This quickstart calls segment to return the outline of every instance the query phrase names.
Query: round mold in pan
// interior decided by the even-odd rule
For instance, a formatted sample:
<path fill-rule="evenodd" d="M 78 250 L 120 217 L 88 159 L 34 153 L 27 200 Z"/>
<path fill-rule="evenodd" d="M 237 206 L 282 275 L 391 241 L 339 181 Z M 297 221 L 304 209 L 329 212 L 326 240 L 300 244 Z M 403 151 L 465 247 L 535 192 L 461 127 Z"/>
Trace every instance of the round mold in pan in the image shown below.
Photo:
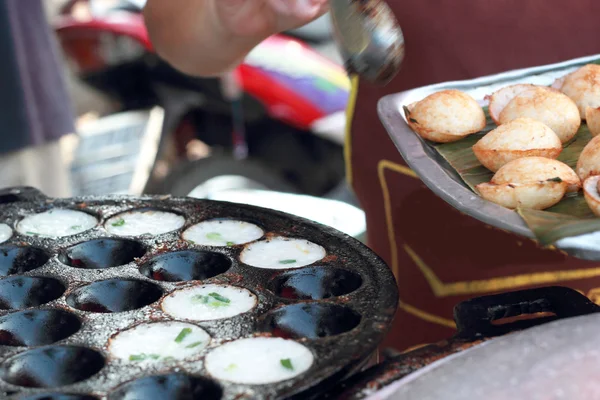
<path fill-rule="evenodd" d="M 240 261 L 248 265 L 259 268 L 282 270 L 294 268 L 298 268 L 310 265 L 323 259 L 328 254 L 322 246 L 305 239 L 292 238 L 280 236 L 273 236 L 260 241 L 252 243 L 246 246 L 240 255 Z"/>
<path fill-rule="evenodd" d="M 94 228 L 98 222 L 97 218 L 89 213 L 79 210 L 74 210 L 68 207 L 60 208 L 53 207 L 45 211 L 28 215 L 18 222 L 16 226 L 16 231 L 21 235 L 28 236 L 53 238 L 71 236 L 79 234 Z"/>
<path fill-rule="evenodd" d="M 0 379 L 15 386 L 27 388 L 55 388 L 80 382 L 98 373 L 104 367 L 104 357 L 98 352 L 88 348 L 72 346 L 57 345 L 53 346 L 41 347 L 18 354 L 5 361 L 0 367 Z"/>
<path fill-rule="evenodd" d="M 50 392 L 97 396 L 102 399 L 115 398 L 126 393 L 138 393 L 147 385 L 165 386 L 168 393 L 175 393 L 183 387 L 182 397 L 195 387 L 216 387 L 213 397 L 227 400 L 238 398 L 271 399 L 317 396 L 320 390 L 353 371 L 370 357 L 391 326 L 398 299 L 395 279 L 383 261 L 361 243 L 329 227 L 283 213 L 251 206 L 188 198 L 171 198 L 167 196 L 146 196 L 138 198 L 123 196 L 97 196 L 68 199 L 50 199 L 35 193 L 27 198 L 0 206 L 0 223 L 14 224 L 24 216 L 49 207 L 79 209 L 97 216 L 100 222 L 95 228 L 77 235 L 48 239 L 37 237 L 13 238 L 1 245 L 39 248 L 49 259 L 31 269 L 20 268 L 5 279 L 26 276 L 56 279 L 66 288 L 64 293 L 44 304 L 42 300 L 27 305 L 27 310 L 61 309 L 78 317 L 82 325 L 78 331 L 48 346 L 35 348 L 0 345 L 0 370 L 5 371 L 21 356 L 46 348 L 86 349 L 98 355 L 97 373 L 74 377 L 55 375 L 50 384 L 69 382 L 66 387 L 32 389 L 19 385 L 15 377 L 0 374 L 0 393 L 17 392 L 27 394 Z M 300 376 L 266 385 L 237 384 L 212 378 L 205 367 L 206 355 L 225 344 L 243 338 L 280 336 L 300 343 L 314 354 L 313 365 Z M 155 365 L 139 365 L 110 357 L 107 346 L 112 336 L 139 324 L 174 320 L 196 324 L 212 337 L 210 344 L 193 359 Z M 244 313 L 225 320 L 203 321 L 186 321 L 167 315 L 161 308 L 162 301 L 173 292 L 197 285 L 230 285 L 246 289 L 255 294 L 259 305 Z M 324 249 L 325 255 L 310 265 L 284 265 L 277 269 L 259 268 L 240 262 L 240 254 L 251 244 L 279 237 L 311 241 Z M 155 236 L 147 235 L 124 237 L 110 234 L 104 227 L 108 219 L 129 210 L 154 209 L 172 212 L 185 217 L 185 225 L 180 229 Z M 190 243 L 182 238 L 182 232 L 200 222 L 221 219 L 246 221 L 260 227 L 264 235 L 253 242 L 231 246 L 219 246 Z M 106 268 L 84 268 L 66 265 L 64 255 L 69 249 L 106 239 L 134 241 L 144 248 L 145 254 L 138 258 L 106 262 L 109 252 L 92 259 Z M 172 265 L 178 251 L 214 255 L 215 259 L 228 259 L 202 268 L 204 258 L 180 259 Z M 173 280 L 149 272 L 157 270 L 169 270 Z M 296 315 L 306 319 L 306 326 L 289 323 Z M 18 308 L 0 311 L 0 317 L 14 313 Z M 143 294 L 142 287 L 152 288 L 149 298 Z"/>
<path fill-rule="evenodd" d="M 208 285 L 194 285 L 173 291 L 162 300 L 161 307 L 164 312 L 174 318 L 195 321 L 208 321 L 229 319 L 238 315 L 244 314 L 255 308 L 258 304 L 258 299 L 256 295 L 247 289 L 231 285 L 218 285 L 210 284 Z"/>
<path fill-rule="evenodd" d="M 76 268 L 91 269 L 104 269 L 118 267 L 132 262 L 137 258 L 142 257 L 146 252 L 145 246 L 139 242 L 132 240 L 113 238 L 100 238 L 79 243 L 64 250 L 59 253 L 59 260 L 66 265 Z"/>
<path fill-rule="evenodd" d="M 215 219 L 203 221 L 188 228 L 182 234 L 182 238 L 190 243 L 205 246 L 214 246 L 218 247 L 239 245 L 249 243 L 264 237 L 264 232 L 262 228 L 249 222 L 237 220 L 223 219 Z"/>
<path fill-rule="evenodd" d="M 7 346 L 38 346 L 49 345 L 64 339 L 76 333 L 81 327 L 81 322 L 79 318 L 70 312 L 58 309 L 39 309 L 37 310 L 29 310 L 16 312 L 0 316 L 0 345 Z"/>
<path fill-rule="evenodd" d="M 110 357 L 139 365 L 150 364 L 157 365 L 185 360 L 194 360 L 211 342 L 211 336 L 201 328 L 193 324 L 179 321 L 160 321 L 140 324 L 115 334 L 108 342 L 107 351 Z"/>
<path fill-rule="evenodd" d="M 115 313 L 136 310 L 149 305 L 159 300 L 163 293 L 160 287 L 146 281 L 126 279 L 108 279 L 94 282 L 76 289 L 69 294 L 66 299 L 67 304 L 78 310 L 99 313 Z"/>
<path fill-rule="evenodd" d="M 206 378 L 186 375 L 181 373 L 174 373 L 170 374 L 145 377 L 128 382 L 119 387 L 108 396 L 108 400 L 124 400 L 133 399 L 156 400 L 171 399 L 175 400 L 182 399 L 192 399 L 215 400 L 221 399 L 222 391 L 218 384 Z"/>
<path fill-rule="evenodd" d="M 176 231 L 182 228 L 185 224 L 185 217 L 177 213 L 158 208 L 149 208 L 135 209 L 129 210 L 110 217 L 104 224 L 105 229 L 111 234 L 126 237 L 133 237 L 142 235 L 155 236 Z"/>
<path fill-rule="evenodd" d="M 3 223 L 0 223 L 0 244 L 5 242 L 9 240 L 12 236 L 13 232 L 12 228 L 8 225 Z"/>
<path fill-rule="evenodd" d="M 232 263 L 229 258 L 220 253 L 202 250 L 194 250 L 188 249 L 160 254 L 150 259 L 140 266 L 140 272 L 144 275 L 158 281 L 168 281 L 172 282 L 198 280 L 205 280 L 221 274 L 230 269 Z"/>
<path fill-rule="evenodd" d="M 38 247 L 22 245 L 3 244 L 5 245 L 0 245 L 0 277 L 25 273 L 42 267 L 50 258 L 46 251 Z"/>
<path fill-rule="evenodd" d="M 19 275 L 0 279 L 0 310 L 16 310 L 33 307 L 37 307 L 58 299 L 65 292 L 66 287 L 62 282 L 55 278 L 36 276 L 17 276 Z"/>
<path fill-rule="evenodd" d="M 310 349 L 295 341 L 278 338 L 257 337 L 253 338 L 245 338 L 229 342 L 215 349 L 208 354 L 205 360 L 208 373 L 215 378 L 226 381 L 256 385 L 267 384 L 295 378 L 310 369 L 314 361 L 314 355 Z"/>
<path fill-rule="evenodd" d="M 38 394 L 13 397 L 12 396 L 11 400 L 100 400 L 98 397 L 90 395 L 75 394 L 56 392 L 44 392 Z"/>
<path fill-rule="evenodd" d="M 359 289 L 362 284 L 362 277 L 357 273 L 346 269 L 338 268 L 322 268 L 315 266 L 284 272 L 277 275 L 269 282 L 269 289 L 279 297 L 284 299 L 295 300 L 321 300 L 346 295 Z"/>
<path fill-rule="evenodd" d="M 314 339 L 335 336 L 348 332 L 357 327 L 361 321 L 361 315 L 354 311 L 350 308 L 342 305 L 323 303 L 299 303 L 281 307 L 270 312 L 261 319 L 260 325 L 262 330 L 272 332 L 275 336 L 283 338 L 293 338 L 297 339 L 305 338 Z"/>

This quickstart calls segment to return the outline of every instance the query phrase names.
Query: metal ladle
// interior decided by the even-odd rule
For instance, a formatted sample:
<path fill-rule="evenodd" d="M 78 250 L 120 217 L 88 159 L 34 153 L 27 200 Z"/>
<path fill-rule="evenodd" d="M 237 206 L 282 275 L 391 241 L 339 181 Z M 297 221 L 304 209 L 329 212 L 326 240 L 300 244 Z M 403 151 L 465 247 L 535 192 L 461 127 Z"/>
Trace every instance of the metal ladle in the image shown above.
<path fill-rule="evenodd" d="M 329 0 L 330 10 L 335 39 L 345 63 L 346 70 L 351 74 L 356 74 L 372 83 L 381 84 L 386 84 L 397 74 L 404 57 L 404 38 L 400 27 L 393 13 L 385 1 L 381 0 Z"/>

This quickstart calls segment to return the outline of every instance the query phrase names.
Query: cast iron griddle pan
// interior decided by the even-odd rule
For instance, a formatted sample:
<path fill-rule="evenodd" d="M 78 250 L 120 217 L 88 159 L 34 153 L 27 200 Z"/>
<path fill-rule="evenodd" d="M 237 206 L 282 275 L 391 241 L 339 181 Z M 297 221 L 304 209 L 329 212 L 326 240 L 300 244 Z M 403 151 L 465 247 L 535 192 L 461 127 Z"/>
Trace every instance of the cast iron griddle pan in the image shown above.
<path fill-rule="evenodd" d="M 359 242 L 331 228 L 275 211 L 244 205 L 187 198 L 155 197 L 136 198 L 115 196 L 56 199 L 48 198 L 32 188 L 16 188 L 0 191 L 0 222 L 13 228 L 12 238 L 0 245 L 0 397 L 10 399 L 214 399 L 247 399 L 310 398 L 359 368 L 374 351 L 390 327 L 397 305 L 396 283 L 388 267 L 372 252 Z M 250 290 L 258 298 L 257 307 L 233 318 L 191 323 L 205 330 L 211 337 L 210 344 L 191 359 L 168 360 L 147 365 L 113 357 L 108 351 L 108 344 L 113 336 L 131 327 L 152 322 L 176 320 L 162 311 L 161 301 L 175 289 L 204 284 L 234 285 Z M 257 337 L 281 337 L 301 343 L 312 352 L 315 361 L 307 371 L 294 378 L 271 384 L 251 385 L 215 379 L 205 368 L 205 356 L 223 344 L 239 339 Z M 232 219 L 250 222 L 262 228 L 265 233 L 258 241 L 268 241 L 272 236 L 306 239 L 326 249 L 326 256 L 313 264 L 299 268 L 277 270 L 252 267 L 241 262 L 239 255 L 248 244 L 216 247 L 198 245 L 182 239 L 181 234 L 192 225 L 211 219 Z M 182 215 L 186 221 L 182 229 L 154 236 L 121 237 L 109 234 L 105 226 L 107 219 L 120 213 L 140 209 L 162 210 Z M 18 232 L 15 228 L 24 217 L 53 209 L 69 209 L 83 211 L 97 218 L 97 226 L 81 233 L 59 238 L 37 236 Z"/>

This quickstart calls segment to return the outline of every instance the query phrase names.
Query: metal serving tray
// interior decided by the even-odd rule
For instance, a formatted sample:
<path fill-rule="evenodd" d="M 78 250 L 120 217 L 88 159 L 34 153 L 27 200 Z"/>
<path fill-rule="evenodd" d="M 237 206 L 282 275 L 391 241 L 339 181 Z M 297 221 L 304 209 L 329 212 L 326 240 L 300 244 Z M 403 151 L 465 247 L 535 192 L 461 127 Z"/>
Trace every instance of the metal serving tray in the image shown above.
<path fill-rule="evenodd" d="M 517 70 L 470 80 L 449 82 L 432 85 L 386 96 L 379 101 L 378 110 L 381 120 L 402 156 L 412 170 L 418 175 L 425 185 L 437 195 L 457 209 L 489 225 L 534 239 L 536 237 L 518 213 L 483 199 L 469 188 L 455 171 L 431 145 L 412 131 L 408 125 L 403 112 L 403 107 L 441 90 L 458 89 L 470 95 L 482 105 L 486 105 L 485 96 L 505 86 L 518 83 L 528 83 L 540 85 L 551 85 L 555 79 L 575 70 L 581 66 L 600 59 L 600 55 L 593 55 L 555 64 Z M 591 251 L 588 244 L 577 245 L 575 238 L 569 238 L 568 243 L 556 242 L 557 247 L 576 257 L 586 259 L 600 259 L 600 249 Z"/>

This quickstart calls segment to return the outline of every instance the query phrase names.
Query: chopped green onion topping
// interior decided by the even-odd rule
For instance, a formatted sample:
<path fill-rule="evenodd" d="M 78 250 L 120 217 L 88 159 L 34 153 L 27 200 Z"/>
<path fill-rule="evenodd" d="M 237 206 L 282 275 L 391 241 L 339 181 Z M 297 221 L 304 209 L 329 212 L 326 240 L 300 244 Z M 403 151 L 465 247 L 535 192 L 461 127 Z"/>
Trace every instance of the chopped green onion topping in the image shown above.
<path fill-rule="evenodd" d="M 228 303 L 230 303 L 230 299 L 227 298 L 215 292 L 212 292 L 208 294 L 210 296 L 217 300 L 221 302 Z"/>
<path fill-rule="evenodd" d="M 187 239 L 188 242 L 192 244 L 196 244 L 195 241 Z"/>
<path fill-rule="evenodd" d="M 175 358 L 171 356 L 168 356 L 164 358 L 163 357 L 163 361 L 171 361 L 175 360 Z"/>
<path fill-rule="evenodd" d="M 294 368 L 290 359 L 281 359 L 280 362 L 283 367 L 289 370 L 293 371 L 294 369 Z"/>
<path fill-rule="evenodd" d="M 233 364 L 231 364 L 225 368 L 225 371 L 230 372 L 235 371 L 233 370 L 237 369 L 237 365 L 232 363 Z"/>
<path fill-rule="evenodd" d="M 120 218 L 111 224 L 114 227 L 119 227 L 124 225 L 125 224 L 125 220 L 122 218 Z"/>
<path fill-rule="evenodd" d="M 285 260 L 280 260 L 279 263 L 284 265 L 296 263 L 296 260 L 294 259 L 287 259 Z"/>
<path fill-rule="evenodd" d="M 204 342 L 198 341 L 200 342 L 196 342 L 189 345 L 185 346 L 185 348 L 191 348 L 189 349 L 194 348 L 199 346 Z"/>
<path fill-rule="evenodd" d="M 38 236 L 39 234 L 35 232 L 29 231 L 27 231 L 26 234 L 29 235 Z"/>
<path fill-rule="evenodd" d="M 220 240 L 222 239 L 222 235 L 220 233 L 216 232 L 212 232 L 207 234 L 206 233 L 206 237 L 211 240 Z"/>
<path fill-rule="evenodd" d="M 182 343 L 188 335 L 192 333 L 192 329 L 190 328 L 183 328 L 176 338 L 175 337 L 175 342 L 178 343 Z"/>
<path fill-rule="evenodd" d="M 159 359 L 162 357 L 160 355 L 156 354 L 146 354 L 142 353 L 140 354 L 130 355 L 129 358 L 130 361 L 143 361 L 149 358 L 155 360 Z"/>
<path fill-rule="evenodd" d="M 78 230 L 82 228 L 82 226 L 80 225 L 73 225 L 75 226 L 71 226 L 71 230 Z"/>
<path fill-rule="evenodd" d="M 227 242 L 227 244 L 226 242 L 227 246 L 233 246 L 236 244 L 233 242 Z"/>
<path fill-rule="evenodd" d="M 191 298 L 192 304 L 206 304 L 210 306 L 215 308 L 222 307 L 227 307 L 231 301 L 227 298 L 218 294 L 218 293 L 213 292 L 208 295 L 196 295 Z"/>
<path fill-rule="evenodd" d="M 192 303 L 197 304 L 207 304 L 210 300 L 211 299 L 207 296 L 203 295 L 194 295 L 191 299 Z"/>

